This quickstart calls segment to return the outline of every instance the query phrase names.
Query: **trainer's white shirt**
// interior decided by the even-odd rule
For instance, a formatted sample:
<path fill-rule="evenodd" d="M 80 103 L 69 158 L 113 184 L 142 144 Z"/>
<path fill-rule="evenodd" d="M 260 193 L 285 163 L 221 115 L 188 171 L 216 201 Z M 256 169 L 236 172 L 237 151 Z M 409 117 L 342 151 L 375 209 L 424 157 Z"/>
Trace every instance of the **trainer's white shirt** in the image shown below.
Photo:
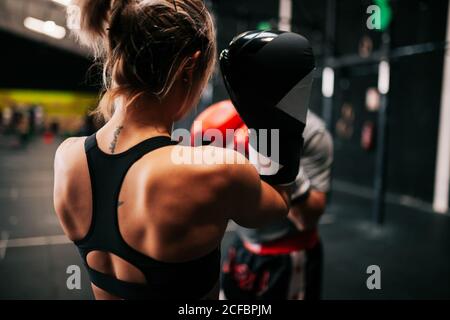
<path fill-rule="evenodd" d="M 309 110 L 307 117 L 307 121 L 303 136 L 304 136 L 304 146 L 300 169 L 295 184 L 295 189 L 292 195 L 293 199 L 300 197 L 311 189 L 323 192 L 328 192 L 330 188 L 331 172 L 331 168 L 333 160 L 333 143 L 332 138 L 323 121 L 316 115 Z M 263 228 L 257 229 L 252 229 L 244 228 L 239 226 L 237 230 L 240 235 L 247 241 L 253 243 L 261 243 L 275 240 L 298 231 L 294 224 L 287 218 Z"/>

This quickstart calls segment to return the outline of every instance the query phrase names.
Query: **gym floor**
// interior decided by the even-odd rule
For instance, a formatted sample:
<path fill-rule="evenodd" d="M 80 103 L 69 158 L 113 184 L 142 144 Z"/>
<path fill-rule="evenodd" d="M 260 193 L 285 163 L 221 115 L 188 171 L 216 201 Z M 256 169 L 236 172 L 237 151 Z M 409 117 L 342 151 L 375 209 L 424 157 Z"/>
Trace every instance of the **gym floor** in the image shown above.
<path fill-rule="evenodd" d="M 371 222 L 371 199 L 344 192 L 333 189 L 331 202 L 321 226 L 321 233 L 325 249 L 324 286 L 324 299 L 449 299 L 450 293 L 450 215 L 440 215 L 392 203 L 387 206 L 387 218 L 384 227 L 375 227 Z M 54 214 L 52 204 L 53 156 L 58 143 L 46 144 L 37 139 L 26 148 L 13 150 L 6 146 L 9 141 L 0 141 L 0 299 L 93 299 L 86 273 L 82 271 L 82 289 L 69 291 L 66 286 L 66 268 L 71 265 L 82 265 L 74 246 L 65 238 Z M 378 265 L 381 269 L 381 290 L 369 291 L 366 285 L 366 268 L 371 265 Z M 230 230 L 224 240 L 224 247 L 235 234 Z"/>

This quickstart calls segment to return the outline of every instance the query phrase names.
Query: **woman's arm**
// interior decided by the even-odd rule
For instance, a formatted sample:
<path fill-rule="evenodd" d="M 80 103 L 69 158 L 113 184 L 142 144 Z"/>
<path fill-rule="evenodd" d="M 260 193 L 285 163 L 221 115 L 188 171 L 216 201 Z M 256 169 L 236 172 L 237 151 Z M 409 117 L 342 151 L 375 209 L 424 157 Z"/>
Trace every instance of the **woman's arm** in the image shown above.
<path fill-rule="evenodd" d="M 241 226 L 249 228 L 258 228 L 287 216 L 289 211 L 289 205 L 290 193 L 287 187 L 272 186 L 261 180 L 259 175 L 254 166 L 247 161 L 242 155 L 235 153 L 235 155 L 243 164 L 239 164 L 229 165 L 229 171 L 231 183 L 227 193 L 226 200 L 229 212 L 229 218 L 233 220 Z"/>

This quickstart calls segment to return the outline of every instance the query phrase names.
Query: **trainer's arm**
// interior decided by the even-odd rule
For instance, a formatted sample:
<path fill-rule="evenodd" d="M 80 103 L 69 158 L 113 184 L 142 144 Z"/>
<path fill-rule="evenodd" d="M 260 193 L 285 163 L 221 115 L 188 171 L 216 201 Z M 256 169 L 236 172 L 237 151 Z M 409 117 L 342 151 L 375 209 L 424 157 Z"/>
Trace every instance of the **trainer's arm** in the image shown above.
<path fill-rule="evenodd" d="M 293 221 L 299 230 L 310 230 L 316 228 L 319 222 L 320 218 L 323 214 L 325 210 L 327 200 L 326 193 L 318 191 L 310 190 L 308 197 L 304 201 L 292 204 L 289 214 L 289 218 Z"/>
<path fill-rule="evenodd" d="M 325 210 L 327 202 L 327 193 L 330 187 L 331 173 L 331 168 L 333 160 L 333 143 L 330 134 L 325 130 L 318 133 L 311 138 L 305 149 L 305 155 L 302 161 L 302 166 L 299 171 L 291 199 L 292 203 L 289 217 L 300 230 L 310 230 L 316 228 Z"/>

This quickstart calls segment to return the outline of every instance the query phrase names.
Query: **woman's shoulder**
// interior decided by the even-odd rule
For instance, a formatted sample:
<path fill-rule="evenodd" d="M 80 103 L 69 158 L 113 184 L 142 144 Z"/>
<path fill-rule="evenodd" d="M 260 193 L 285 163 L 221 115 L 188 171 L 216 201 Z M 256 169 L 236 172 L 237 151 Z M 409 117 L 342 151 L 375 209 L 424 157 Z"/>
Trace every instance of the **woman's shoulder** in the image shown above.
<path fill-rule="evenodd" d="M 244 180 L 250 176 L 258 176 L 254 168 L 243 155 L 232 150 L 210 146 L 195 147 L 179 146 L 167 149 L 161 153 L 161 161 L 157 161 L 158 170 L 154 170 L 156 181 L 183 186 L 205 188 L 209 188 L 213 190 L 230 188 Z M 147 168 L 151 168 L 150 158 L 148 165 L 144 164 Z"/>
<path fill-rule="evenodd" d="M 253 190 L 259 186 L 259 177 L 253 166 L 241 155 L 231 150 L 212 147 L 174 147 L 161 150 L 160 154 L 148 157 L 136 168 L 146 177 L 146 189 L 148 193 L 150 203 L 157 199 L 159 204 L 168 203 L 169 208 L 179 210 L 185 213 L 194 213 L 209 216 L 212 212 L 214 217 L 228 218 L 230 211 L 240 204 L 235 199 L 245 199 L 248 194 L 254 194 Z M 158 161 L 155 157 L 161 157 Z M 180 156 L 184 156 L 182 161 Z"/>
<path fill-rule="evenodd" d="M 55 154 L 55 157 L 68 157 L 66 156 L 71 155 L 74 153 L 78 153 L 80 148 L 82 151 L 84 147 L 84 143 L 87 137 L 71 137 L 66 139 L 58 146 L 58 147 Z"/>
<path fill-rule="evenodd" d="M 55 211 L 62 221 L 69 221 L 73 218 L 72 214 L 79 216 L 85 213 L 83 208 L 89 207 L 89 201 L 86 202 L 85 196 L 90 190 L 90 186 L 87 182 L 89 179 L 89 174 L 86 163 L 86 158 L 84 150 L 84 143 L 86 138 L 69 138 L 60 144 L 55 154 L 54 165 L 54 203 Z"/>
<path fill-rule="evenodd" d="M 77 145 L 83 144 L 87 137 L 71 137 L 66 139 L 58 146 L 57 150 L 57 154 L 60 153 L 61 153 Z"/>
<path fill-rule="evenodd" d="M 65 140 L 60 144 L 55 153 L 54 164 L 54 168 L 56 173 L 61 172 L 66 172 L 71 170 L 75 170 L 78 165 L 85 159 L 84 144 L 86 137 L 73 137 Z"/>

